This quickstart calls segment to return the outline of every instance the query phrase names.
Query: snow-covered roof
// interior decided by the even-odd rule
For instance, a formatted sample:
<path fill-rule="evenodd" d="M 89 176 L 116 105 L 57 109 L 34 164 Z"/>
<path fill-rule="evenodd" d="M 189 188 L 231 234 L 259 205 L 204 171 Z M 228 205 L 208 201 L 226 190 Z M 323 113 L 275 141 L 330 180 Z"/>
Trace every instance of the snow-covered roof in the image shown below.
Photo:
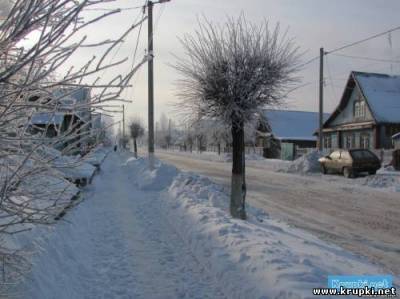
<path fill-rule="evenodd" d="M 34 114 L 31 118 L 30 123 L 36 125 L 46 125 L 48 124 L 61 125 L 64 119 L 64 115 L 63 113 L 45 112 L 43 113 L 38 113 Z"/>
<path fill-rule="evenodd" d="M 317 136 L 313 136 L 319 125 L 319 113 L 317 112 L 300 111 L 284 110 L 272 110 L 268 109 L 264 111 L 264 116 L 266 119 L 273 135 L 278 139 L 283 140 L 298 140 L 315 141 Z M 329 114 L 324 114 L 324 121 L 329 117 Z"/>
<path fill-rule="evenodd" d="M 63 89 L 58 89 L 53 92 L 53 95 L 59 100 L 60 104 L 60 108 L 63 109 L 74 111 L 74 115 L 75 114 L 80 117 L 80 119 L 86 122 L 89 122 L 91 118 L 90 93 L 90 88 L 84 87 L 77 88 Z"/>
<path fill-rule="evenodd" d="M 368 103 L 371 111 L 377 122 L 392 123 L 400 123 L 400 76 L 392 76 L 381 74 L 357 72 L 352 73 Z"/>
<path fill-rule="evenodd" d="M 400 133 L 398 133 L 394 135 L 393 134 L 392 139 L 400 139 Z"/>

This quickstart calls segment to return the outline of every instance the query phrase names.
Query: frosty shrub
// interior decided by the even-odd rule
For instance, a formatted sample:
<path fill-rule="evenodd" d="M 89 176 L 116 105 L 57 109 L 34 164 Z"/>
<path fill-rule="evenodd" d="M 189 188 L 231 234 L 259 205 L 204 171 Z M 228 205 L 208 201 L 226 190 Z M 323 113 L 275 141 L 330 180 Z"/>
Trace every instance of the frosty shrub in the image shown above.
<path fill-rule="evenodd" d="M 177 83 L 179 90 L 178 95 L 181 100 L 179 104 L 180 110 L 184 112 L 189 120 L 209 119 L 222 121 L 231 130 L 233 155 L 230 211 L 233 217 L 246 218 L 245 209 L 246 183 L 245 185 L 244 134 L 245 124 L 252 121 L 262 108 L 278 106 L 282 103 L 286 94 L 293 86 L 298 79 L 293 75 L 298 69 L 299 54 L 298 49 L 285 33 L 281 34 L 279 25 L 271 29 L 267 22 L 258 25 L 248 22 L 243 15 L 236 19 L 230 18 L 222 25 L 216 25 L 203 18 L 199 23 L 199 29 L 193 34 L 187 35 L 181 40 L 186 56 L 177 58 L 176 70 L 183 76 Z"/>
<path fill-rule="evenodd" d="M 101 7 L 103 3 L 110 3 L 114 0 L 16 0 L 2 6 L 2 18 L 0 22 L 0 243 L 0 265 L 3 269 L 2 286 L 11 284 L 25 273 L 27 260 L 18 248 L 8 246 L 9 237 L 19 232 L 30 230 L 35 224 L 52 224 L 56 216 L 69 204 L 72 195 L 76 193 L 75 187 L 63 178 L 46 153 L 53 147 L 62 148 L 66 153 L 78 148 L 90 139 L 91 115 L 94 111 L 101 112 L 109 112 L 110 101 L 120 100 L 120 96 L 139 67 L 147 61 L 147 56 L 123 74 L 118 73 L 118 69 L 127 59 L 110 62 L 111 52 L 145 19 L 144 17 L 136 24 L 129 24 L 122 34 L 114 40 L 101 40 L 91 41 L 85 34 L 86 29 L 94 26 L 99 22 L 120 12 L 120 10 L 95 10 L 101 13 L 87 13 L 88 9 Z M 83 63 L 77 63 L 74 55 L 89 52 L 103 53 L 98 57 L 90 55 Z M 71 120 L 62 130 L 57 125 L 60 117 L 67 117 Z M 83 93 L 86 101 L 76 102 L 72 100 L 73 93 Z M 113 78 L 106 80 L 102 76 L 106 70 L 113 70 Z M 37 126 L 32 122 L 33 118 L 37 119 L 42 126 Z"/>

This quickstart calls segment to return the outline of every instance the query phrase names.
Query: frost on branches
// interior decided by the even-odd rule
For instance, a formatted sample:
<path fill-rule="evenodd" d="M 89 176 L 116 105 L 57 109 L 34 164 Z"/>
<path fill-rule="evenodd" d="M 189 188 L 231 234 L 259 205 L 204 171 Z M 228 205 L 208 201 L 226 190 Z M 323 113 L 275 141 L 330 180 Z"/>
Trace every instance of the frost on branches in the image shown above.
<path fill-rule="evenodd" d="M 182 74 L 182 79 L 178 82 L 180 102 L 179 106 L 193 119 L 216 119 L 226 124 L 231 132 L 232 138 L 233 158 L 231 192 L 231 213 L 233 217 L 246 219 L 245 208 L 246 184 L 245 185 L 244 136 L 245 124 L 252 121 L 262 108 L 267 106 L 272 107 L 282 104 L 284 97 L 297 80 L 293 75 L 299 69 L 299 61 L 298 49 L 286 34 L 280 34 L 279 25 L 271 30 L 266 22 L 260 25 L 251 24 L 242 16 L 237 19 L 229 19 L 223 26 L 217 26 L 205 20 L 199 24 L 199 29 L 192 35 L 186 35 L 181 41 L 186 55 L 185 59 L 179 58 L 175 68 Z"/>
<path fill-rule="evenodd" d="M 26 272 L 29 264 L 20 249 L 9 247 L 9 239 L 18 232 L 29 230 L 36 224 L 52 224 L 56 216 L 65 208 L 72 196 L 78 192 L 75 186 L 66 181 L 57 167 L 46 155 L 41 154 L 48 148 L 56 147 L 66 153 L 87 143 L 93 136 L 88 133 L 92 127 L 90 115 L 94 112 L 101 113 L 113 112 L 110 102 L 121 100 L 120 96 L 139 67 L 147 61 L 146 56 L 123 74 L 119 74 L 116 68 L 127 62 L 127 58 L 114 61 L 110 57 L 117 46 L 144 21 L 145 16 L 137 23 L 126 27 L 121 35 L 114 40 L 92 40 L 84 34 L 86 29 L 111 16 L 120 13 L 120 10 L 100 10 L 102 3 L 113 1 L 89 0 L 16 0 L 3 5 L 0 28 L 0 266 L 3 270 L 0 276 L 3 286 L 12 284 Z M 102 53 L 99 57 L 90 57 L 81 65 L 74 64 L 74 56 L 87 49 Z M 85 101 L 70 101 L 78 90 L 85 90 Z M 102 76 L 106 70 L 112 70 L 114 78 L 106 80 Z M 58 126 L 60 117 L 70 117 L 62 129 Z M 66 65 L 70 66 L 68 71 L 63 70 Z M 83 114 L 87 115 L 89 119 L 84 119 Z M 95 14 L 91 11 L 103 11 Z M 89 7 L 91 13 L 87 13 Z"/>

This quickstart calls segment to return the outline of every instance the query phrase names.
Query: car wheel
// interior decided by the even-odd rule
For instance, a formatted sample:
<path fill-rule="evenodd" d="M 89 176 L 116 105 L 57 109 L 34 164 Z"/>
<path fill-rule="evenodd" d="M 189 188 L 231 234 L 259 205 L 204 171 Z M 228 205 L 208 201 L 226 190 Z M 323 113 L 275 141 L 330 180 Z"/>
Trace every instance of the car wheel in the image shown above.
<path fill-rule="evenodd" d="M 369 173 L 367 174 L 371 175 L 375 175 L 377 172 L 377 170 L 372 170 L 367 172 Z"/>
<path fill-rule="evenodd" d="M 320 168 L 322 173 L 325 174 L 327 174 L 327 170 L 325 166 L 322 164 L 321 164 Z"/>
<path fill-rule="evenodd" d="M 344 177 L 349 178 L 353 177 L 353 174 L 351 169 L 347 167 L 344 167 L 343 169 L 343 173 Z"/>

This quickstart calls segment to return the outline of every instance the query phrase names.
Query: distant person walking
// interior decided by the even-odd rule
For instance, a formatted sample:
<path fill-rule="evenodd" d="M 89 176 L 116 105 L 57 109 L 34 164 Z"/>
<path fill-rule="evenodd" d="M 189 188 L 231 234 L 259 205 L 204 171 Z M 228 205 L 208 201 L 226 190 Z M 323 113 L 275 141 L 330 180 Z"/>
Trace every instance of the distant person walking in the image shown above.
<path fill-rule="evenodd" d="M 118 147 L 117 145 L 114 145 L 114 152 L 116 152 Z"/>

